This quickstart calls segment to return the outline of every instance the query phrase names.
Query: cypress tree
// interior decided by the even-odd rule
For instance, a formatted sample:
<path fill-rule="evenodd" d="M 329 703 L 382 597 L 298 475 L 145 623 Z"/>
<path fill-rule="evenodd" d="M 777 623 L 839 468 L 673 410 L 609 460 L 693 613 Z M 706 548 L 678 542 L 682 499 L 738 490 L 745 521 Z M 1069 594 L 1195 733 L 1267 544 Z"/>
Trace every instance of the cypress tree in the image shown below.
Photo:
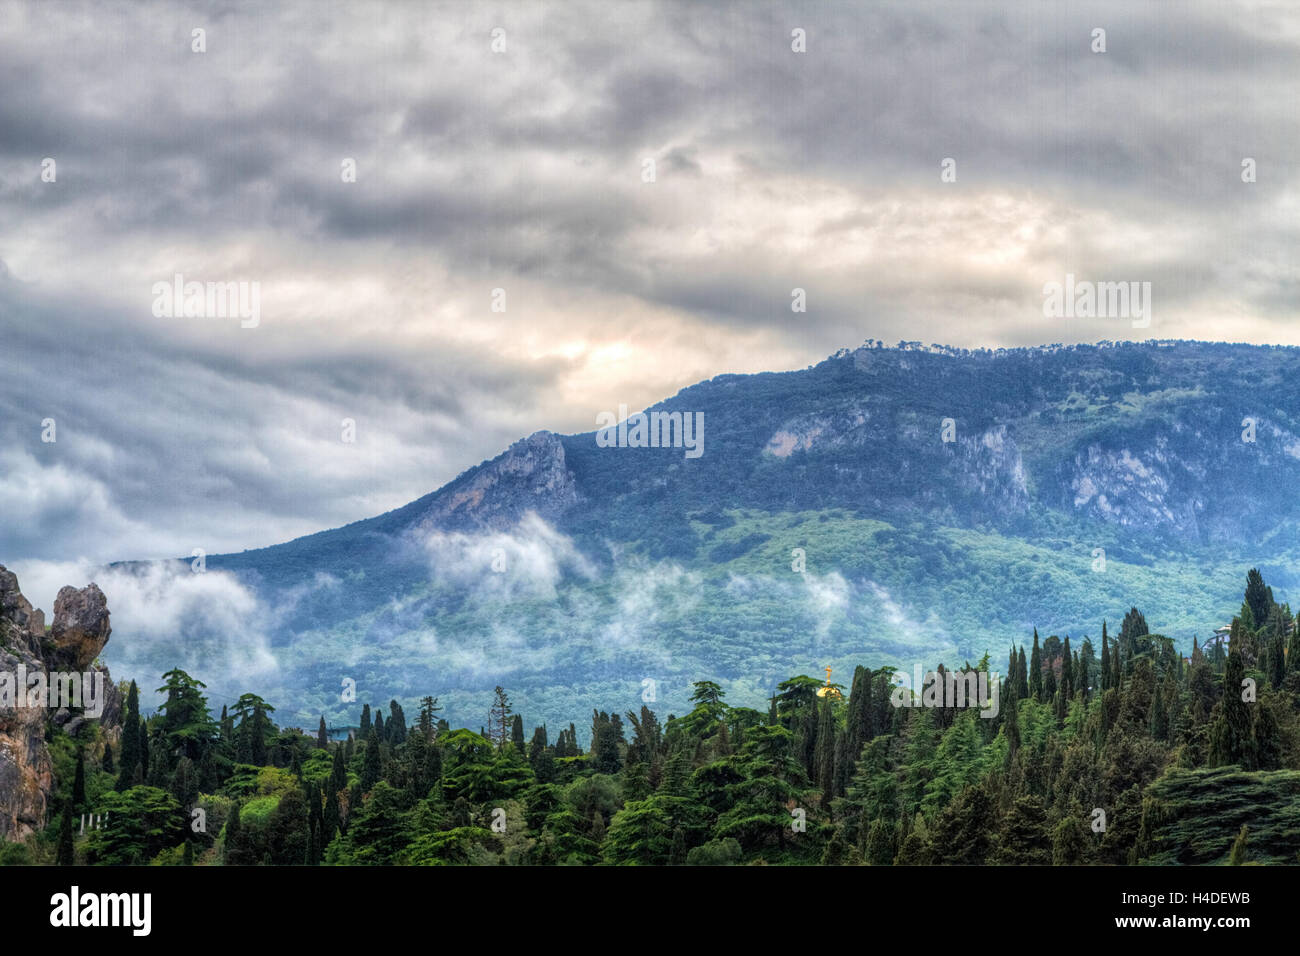
<path fill-rule="evenodd" d="M 1242 865 L 1245 861 L 1245 853 L 1249 830 L 1248 826 L 1243 824 L 1240 829 L 1231 849 L 1229 863 L 1229 865 L 1236 866 Z"/>
<path fill-rule="evenodd" d="M 1241 656 L 1235 649 L 1228 654 L 1223 683 L 1223 695 L 1216 709 L 1218 713 L 1210 731 L 1210 766 L 1236 764 L 1248 771 L 1256 769 L 1256 744 L 1250 705 L 1242 700 L 1245 671 Z"/>
<path fill-rule="evenodd" d="M 686 851 L 684 831 L 680 827 L 676 827 L 673 832 L 672 842 L 669 854 L 668 865 L 675 866 L 679 866 L 684 864 L 686 860 Z"/>
<path fill-rule="evenodd" d="M 1019 698 L 1023 700 L 1027 697 L 1029 692 L 1028 683 L 1028 669 L 1023 645 L 1018 648 L 1017 661 L 1017 674 L 1016 681 L 1018 694 Z"/>
<path fill-rule="evenodd" d="M 360 727 L 357 737 L 362 740 L 367 740 L 372 726 L 371 706 L 367 703 L 363 705 L 360 721 Z"/>
<path fill-rule="evenodd" d="M 101 763 L 101 770 L 106 773 L 113 773 L 115 770 L 111 744 L 105 743 L 103 757 Z"/>
<path fill-rule="evenodd" d="M 225 840 L 223 852 L 223 859 L 226 864 L 233 865 L 244 862 L 242 858 L 241 822 L 240 817 L 242 806 L 238 801 L 232 805 L 225 826 Z"/>
<path fill-rule="evenodd" d="M 1289 638 L 1285 658 L 1286 669 L 1287 673 L 1293 673 L 1300 669 L 1300 615 L 1290 621 L 1291 632 Z"/>
<path fill-rule="evenodd" d="M 340 829 L 341 823 L 338 792 L 331 788 L 326 795 L 320 835 L 320 846 L 322 851 L 328 846 Z"/>
<path fill-rule="evenodd" d="M 378 729 L 379 731 L 378 719 L 372 728 L 366 745 L 360 782 L 361 790 L 366 793 L 371 790 L 381 777 L 382 768 Z"/>
<path fill-rule="evenodd" d="M 267 766 L 268 760 L 266 738 L 266 727 L 269 722 L 261 705 L 254 706 L 251 722 L 252 726 L 250 736 L 250 754 L 253 764 L 259 766 Z"/>
<path fill-rule="evenodd" d="M 1074 659 L 1070 645 L 1070 639 L 1068 634 L 1064 640 L 1062 651 L 1062 662 L 1060 684 L 1060 689 L 1063 696 L 1068 700 L 1073 697 L 1074 692 L 1073 679 Z"/>
<path fill-rule="evenodd" d="M 396 700 L 390 700 L 390 718 L 386 725 L 386 737 L 391 746 L 396 747 L 404 743 L 407 736 L 407 728 L 403 708 Z"/>
<path fill-rule="evenodd" d="M 136 768 L 138 778 L 142 783 L 154 765 L 151 760 L 147 721 L 142 719 L 138 726 L 138 733 L 139 761 Z"/>
<path fill-rule="evenodd" d="M 513 717 L 511 728 L 511 738 L 512 742 L 521 755 L 525 753 L 525 748 L 524 727 L 521 714 L 516 713 Z"/>
<path fill-rule="evenodd" d="M 80 810 L 84 807 L 86 800 L 84 751 L 79 746 L 77 753 L 72 794 L 72 805 L 76 810 Z"/>
<path fill-rule="evenodd" d="M 1029 664 L 1029 688 L 1031 696 L 1041 702 L 1043 698 L 1043 676 L 1041 662 L 1041 653 L 1038 634 L 1035 627 L 1033 634 L 1033 640 L 1031 656 Z"/>
<path fill-rule="evenodd" d="M 326 724 L 323 715 L 321 715 L 318 730 L 316 745 L 318 749 L 327 749 L 328 745 L 328 737 Z"/>
<path fill-rule="evenodd" d="M 829 699 L 824 699 L 818 718 L 814 755 L 815 778 L 822 793 L 822 806 L 829 811 L 834 792 L 834 758 L 835 728 Z"/>
<path fill-rule="evenodd" d="M 119 767 L 119 776 L 115 789 L 121 791 L 129 789 L 133 784 L 135 771 L 140 762 L 139 726 L 140 722 L 138 689 L 136 683 L 132 680 L 128 692 L 125 717 L 123 721 L 121 739 Z"/>
<path fill-rule="evenodd" d="M 64 806 L 60 827 L 57 847 L 56 866 L 72 866 L 75 862 L 75 855 L 73 839 L 73 806 L 69 803 Z"/>
<path fill-rule="evenodd" d="M 1111 675 L 1112 674 L 1110 657 L 1111 657 L 1105 620 L 1103 622 L 1102 635 L 1102 648 L 1100 664 L 1100 674 L 1101 688 L 1103 692 L 1111 687 Z"/>
<path fill-rule="evenodd" d="M 372 729 L 380 742 L 387 740 L 387 729 L 381 711 L 377 710 L 374 713 L 374 721 Z"/>

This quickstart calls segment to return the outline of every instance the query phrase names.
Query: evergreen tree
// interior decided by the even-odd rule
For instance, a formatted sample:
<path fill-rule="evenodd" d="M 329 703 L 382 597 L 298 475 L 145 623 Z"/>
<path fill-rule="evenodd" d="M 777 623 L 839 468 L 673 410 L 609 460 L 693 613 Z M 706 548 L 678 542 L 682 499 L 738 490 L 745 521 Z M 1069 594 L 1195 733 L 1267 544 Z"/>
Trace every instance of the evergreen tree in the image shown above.
<path fill-rule="evenodd" d="M 1250 704 L 1242 700 L 1245 671 L 1241 656 L 1236 650 L 1229 651 L 1223 682 L 1223 695 L 1218 705 L 1210 733 L 1209 763 L 1211 767 L 1235 764 L 1246 770 L 1255 770 L 1257 749 Z"/>
<path fill-rule="evenodd" d="M 494 701 L 489 713 L 487 733 L 489 739 L 498 747 L 504 746 L 505 742 L 510 739 L 511 716 L 513 712 L 508 695 L 502 686 L 498 685 L 494 689 Z"/>
<path fill-rule="evenodd" d="M 511 728 L 511 740 L 518 751 L 522 754 L 525 752 L 525 747 L 524 726 L 521 714 L 515 714 L 512 721 Z"/>
<path fill-rule="evenodd" d="M 1101 688 L 1103 692 L 1111 688 L 1112 664 L 1108 638 L 1105 621 L 1103 621 L 1102 634 L 1102 648 L 1100 664 L 1100 672 Z"/>
<path fill-rule="evenodd" d="M 104 751 L 101 763 L 101 771 L 111 774 L 115 772 L 112 745 L 106 742 L 104 747 Z"/>
<path fill-rule="evenodd" d="M 360 782 L 361 792 L 369 792 L 382 777 L 382 766 L 380 749 L 379 724 L 378 719 L 370 732 L 366 745 Z"/>
<path fill-rule="evenodd" d="M 1030 695 L 1036 700 L 1043 701 L 1043 678 L 1041 654 L 1038 633 L 1035 627 L 1033 635 L 1033 642 L 1029 667 L 1029 685 Z"/>
<path fill-rule="evenodd" d="M 73 809 L 82 810 L 86 805 L 84 750 L 78 746 L 77 752 L 71 801 Z"/>
<path fill-rule="evenodd" d="M 56 856 L 56 866 L 72 866 L 75 862 L 75 856 L 73 836 L 73 808 L 70 803 L 64 805 L 59 833 Z"/>
<path fill-rule="evenodd" d="M 834 793 L 834 755 L 835 729 L 830 699 L 823 699 L 819 714 L 814 756 L 814 768 L 817 785 L 822 795 L 822 807 L 829 810 Z"/>
<path fill-rule="evenodd" d="M 440 709 L 437 697 L 425 696 L 421 701 L 421 708 L 417 723 L 417 727 L 427 740 L 432 740 L 436 733 L 436 714 Z"/>
<path fill-rule="evenodd" d="M 394 747 L 401 746 L 407 739 L 407 727 L 403 709 L 396 700 L 391 700 L 390 705 L 390 718 L 386 725 L 388 742 Z"/>
<path fill-rule="evenodd" d="M 1242 865 L 1245 861 L 1246 846 L 1249 833 L 1249 829 L 1247 825 L 1243 824 L 1240 829 L 1231 849 L 1230 854 L 1229 865 L 1236 866 Z"/>
<path fill-rule="evenodd" d="M 317 734 L 316 745 L 317 749 L 328 749 L 328 736 L 326 724 L 323 715 L 321 715 Z"/>
<path fill-rule="evenodd" d="M 1265 583 L 1260 572 L 1257 568 L 1251 568 L 1248 572 L 1244 600 L 1245 604 L 1250 608 L 1252 618 L 1257 626 L 1262 626 L 1268 621 L 1275 603 L 1271 589 Z"/>
<path fill-rule="evenodd" d="M 360 725 L 358 733 L 358 738 L 362 740 L 368 740 L 370 732 L 372 728 L 372 718 L 370 705 L 367 703 L 363 705 L 360 720 Z"/>
<path fill-rule="evenodd" d="M 246 865 L 252 861 L 248 848 L 244 845 L 241 822 L 241 815 L 242 805 L 237 801 L 231 806 L 225 827 L 225 837 L 223 855 L 223 860 L 226 865 Z"/>
<path fill-rule="evenodd" d="M 135 773 L 140 763 L 140 727 L 139 697 L 137 685 L 133 680 L 128 691 L 125 715 L 122 726 L 119 767 L 119 775 L 115 790 L 124 791 L 133 786 Z"/>

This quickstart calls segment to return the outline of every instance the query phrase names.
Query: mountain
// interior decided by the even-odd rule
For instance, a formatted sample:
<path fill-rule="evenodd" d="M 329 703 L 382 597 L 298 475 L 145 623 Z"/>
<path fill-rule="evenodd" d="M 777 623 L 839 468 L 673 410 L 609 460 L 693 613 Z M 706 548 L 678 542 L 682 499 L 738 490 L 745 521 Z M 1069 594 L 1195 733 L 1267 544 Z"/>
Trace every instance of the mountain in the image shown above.
<path fill-rule="evenodd" d="M 128 635 L 108 651 L 111 664 L 148 679 L 177 664 L 209 683 L 218 702 L 249 689 L 288 705 L 281 722 L 345 721 L 356 709 L 339 698 L 345 679 L 355 680 L 359 702 L 411 704 L 427 693 L 439 696 L 453 724 L 485 721 L 494 684 L 503 684 L 530 725 L 594 708 L 622 712 L 652 698 L 662 711 L 683 713 L 693 679 L 720 679 L 732 703 L 762 708 L 775 683 L 794 673 L 849 675 L 854 664 L 932 667 L 990 654 L 996 666 L 1030 631 L 1099 640 L 1103 618 L 1114 628 L 1135 600 L 1152 626 L 1185 648 L 1229 619 L 1240 603 L 1242 567 L 1260 566 L 1280 601 L 1297 585 L 1294 544 L 1300 504 L 1300 349 L 1192 342 L 1152 342 L 969 351 L 910 343 L 845 350 L 804 371 L 720 376 L 683 390 L 646 412 L 702 414 L 701 456 L 680 447 L 603 447 L 596 434 L 535 433 L 427 496 L 386 514 L 265 549 L 206 558 L 206 575 L 235 589 L 220 613 L 193 612 L 168 640 L 135 642 Z M 166 568 L 172 595 L 190 587 L 187 562 Z M 117 575 L 157 575 L 157 566 L 121 565 Z"/>

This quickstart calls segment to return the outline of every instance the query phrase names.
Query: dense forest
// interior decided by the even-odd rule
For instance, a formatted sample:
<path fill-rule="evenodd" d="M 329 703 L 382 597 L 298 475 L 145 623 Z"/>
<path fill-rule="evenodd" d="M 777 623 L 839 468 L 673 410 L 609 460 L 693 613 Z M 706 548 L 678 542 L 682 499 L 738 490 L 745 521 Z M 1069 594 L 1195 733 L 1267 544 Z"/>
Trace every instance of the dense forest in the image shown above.
<path fill-rule="evenodd" d="M 323 717 L 315 735 L 275 725 L 273 705 L 250 693 L 214 717 L 199 681 L 178 669 L 163 675 L 158 713 L 142 718 L 139 688 L 129 685 L 121 729 L 82 723 L 75 738 L 52 726 L 48 733 L 56 781 L 49 824 L 42 832 L 0 849 L 2 863 L 203 865 L 680 864 L 1042 864 L 1295 863 L 1300 842 L 1300 627 L 1254 569 L 1227 638 L 1196 645 L 1186 659 L 1133 608 L 1114 631 L 1103 622 L 1100 645 L 1051 636 L 1009 649 L 1005 666 L 986 657 L 959 670 L 1001 674 L 998 707 L 931 706 L 933 695 L 898 686 L 893 668 L 857 668 L 847 688 L 799 675 L 781 683 L 766 712 L 728 705 L 718 683 L 697 682 L 689 714 L 661 719 L 650 709 L 593 713 L 583 750 L 576 725 L 530 731 L 502 687 L 480 730 L 449 727 L 434 696 L 425 697 L 411 720 L 398 702 L 360 709 L 357 732 L 332 742 Z"/>

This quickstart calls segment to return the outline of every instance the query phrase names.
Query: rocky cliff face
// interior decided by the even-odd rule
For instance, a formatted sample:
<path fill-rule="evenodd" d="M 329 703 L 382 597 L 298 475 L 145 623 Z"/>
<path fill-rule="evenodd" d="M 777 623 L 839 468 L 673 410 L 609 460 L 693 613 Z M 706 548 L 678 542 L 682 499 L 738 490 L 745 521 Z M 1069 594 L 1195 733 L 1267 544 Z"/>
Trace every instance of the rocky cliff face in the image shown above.
<path fill-rule="evenodd" d="M 99 719 L 105 728 L 116 728 L 120 721 L 121 699 L 105 667 L 93 664 L 110 637 L 111 629 L 106 599 L 94 583 L 85 588 L 63 587 L 55 602 L 53 626 L 46 632 L 44 612 L 34 609 L 20 591 L 16 575 L 0 565 L 0 675 L 9 675 L 15 699 L 0 702 L 0 839 L 19 839 L 45 825 L 47 803 L 53 787 L 52 766 L 45 739 L 47 724 L 51 722 L 73 734 L 87 718 L 80 711 L 42 706 L 26 706 L 24 689 L 16 685 L 20 669 L 29 676 L 39 673 L 100 670 L 104 676 L 105 704 Z"/>
<path fill-rule="evenodd" d="M 550 521 L 576 503 L 578 497 L 574 477 L 566 462 L 564 448 L 558 436 L 548 431 L 540 431 L 513 444 L 506 452 L 453 482 L 440 493 L 417 524 L 418 529 L 480 529 L 503 530 L 513 525 L 526 513 L 532 511 Z"/>

